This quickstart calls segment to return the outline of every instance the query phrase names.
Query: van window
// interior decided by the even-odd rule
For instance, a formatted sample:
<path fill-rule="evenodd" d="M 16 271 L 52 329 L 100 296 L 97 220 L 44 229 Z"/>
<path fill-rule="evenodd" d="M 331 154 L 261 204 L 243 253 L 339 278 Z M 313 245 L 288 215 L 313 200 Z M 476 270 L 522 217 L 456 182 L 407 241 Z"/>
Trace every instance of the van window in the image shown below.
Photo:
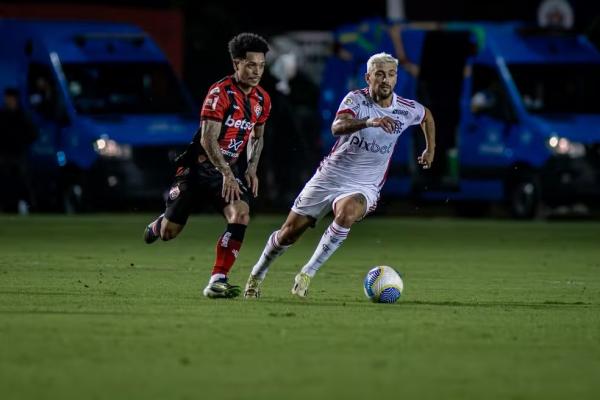
<path fill-rule="evenodd" d="M 503 120 L 510 121 L 514 119 L 514 114 L 505 89 L 497 70 L 491 67 L 482 65 L 475 65 L 473 68 L 472 81 L 471 104 L 471 109 L 474 114 L 479 114 L 488 115 L 495 118 Z"/>
<path fill-rule="evenodd" d="M 509 69 L 522 98 L 524 105 L 529 112 L 542 114 L 581 113 L 600 114 L 600 101 L 598 101 L 598 93 L 600 93 L 600 64 L 545 64 L 541 65 L 535 64 L 511 64 Z"/>
<path fill-rule="evenodd" d="M 76 111 L 81 114 L 101 115 L 112 114 L 135 114 L 174 113 L 191 114 L 192 110 L 185 97 L 177 80 L 168 64 L 162 63 L 116 63 L 64 63 L 63 69 L 68 85 L 68 91 L 73 101 Z"/>

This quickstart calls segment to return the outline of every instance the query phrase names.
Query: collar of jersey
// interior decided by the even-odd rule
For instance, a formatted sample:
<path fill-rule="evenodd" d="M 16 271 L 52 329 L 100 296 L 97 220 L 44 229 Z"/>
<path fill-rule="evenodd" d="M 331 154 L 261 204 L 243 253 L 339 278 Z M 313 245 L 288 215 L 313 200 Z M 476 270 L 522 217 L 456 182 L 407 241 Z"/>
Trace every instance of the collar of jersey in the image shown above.
<path fill-rule="evenodd" d="M 250 92 L 247 94 L 242 90 L 238 83 L 238 81 L 236 78 L 235 74 L 232 74 L 230 77 L 232 82 L 241 93 L 241 94 L 245 96 L 249 96 L 253 95 L 255 90 L 256 90 L 256 87 L 252 87 Z"/>

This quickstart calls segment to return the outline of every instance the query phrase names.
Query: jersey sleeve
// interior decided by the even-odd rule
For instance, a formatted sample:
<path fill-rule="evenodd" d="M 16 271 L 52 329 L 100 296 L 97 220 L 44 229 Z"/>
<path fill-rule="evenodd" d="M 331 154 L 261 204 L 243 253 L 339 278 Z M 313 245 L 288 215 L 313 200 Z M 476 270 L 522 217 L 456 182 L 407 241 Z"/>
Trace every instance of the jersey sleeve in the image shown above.
<path fill-rule="evenodd" d="M 425 107 L 419 103 L 415 101 L 414 104 L 415 110 L 413 111 L 414 115 L 413 114 L 413 119 L 410 125 L 418 125 L 422 123 L 425 116 Z"/>
<path fill-rule="evenodd" d="M 222 122 L 229 104 L 229 100 L 224 90 L 215 84 L 210 89 L 203 103 L 200 115 L 201 120 L 213 120 Z"/>
<path fill-rule="evenodd" d="M 340 105 L 336 114 L 337 115 L 347 113 L 351 115 L 355 118 L 358 116 L 360 109 L 360 100 L 355 92 L 350 92 L 345 96 Z"/>
<path fill-rule="evenodd" d="M 263 91 L 263 94 L 262 92 L 264 98 L 262 110 L 260 115 L 258 119 L 257 120 L 256 124 L 260 125 L 265 124 L 270 115 L 271 109 L 271 100 L 269 94 Z"/>

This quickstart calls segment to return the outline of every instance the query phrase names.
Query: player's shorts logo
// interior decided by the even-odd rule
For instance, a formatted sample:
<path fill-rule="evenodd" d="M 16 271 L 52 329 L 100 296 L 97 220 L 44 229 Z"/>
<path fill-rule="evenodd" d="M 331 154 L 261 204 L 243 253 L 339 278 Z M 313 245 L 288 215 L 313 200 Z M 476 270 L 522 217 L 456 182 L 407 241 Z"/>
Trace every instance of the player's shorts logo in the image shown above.
<path fill-rule="evenodd" d="M 180 194 L 180 190 L 178 185 L 176 185 L 172 187 L 169 192 L 169 197 L 171 200 L 175 200 Z"/>

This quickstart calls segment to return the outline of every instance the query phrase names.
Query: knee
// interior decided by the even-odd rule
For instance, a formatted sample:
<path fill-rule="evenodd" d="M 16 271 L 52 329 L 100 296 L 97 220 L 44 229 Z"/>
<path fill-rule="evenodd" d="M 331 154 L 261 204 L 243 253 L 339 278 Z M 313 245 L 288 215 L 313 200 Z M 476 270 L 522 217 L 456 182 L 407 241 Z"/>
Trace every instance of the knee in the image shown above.
<path fill-rule="evenodd" d="M 346 207 L 339 210 L 335 213 L 334 221 L 339 225 L 348 228 L 360 218 L 359 212 L 352 207 Z"/>
<path fill-rule="evenodd" d="M 284 224 L 279 231 L 278 237 L 278 241 L 280 245 L 287 246 L 293 244 L 298 240 L 300 236 L 300 232 L 294 228 L 294 226 L 290 224 Z"/>
<path fill-rule="evenodd" d="M 237 224 L 248 225 L 250 221 L 250 217 L 248 212 L 246 211 L 242 211 L 240 212 L 236 212 L 232 217 L 228 219 L 228 223 Z"/>

